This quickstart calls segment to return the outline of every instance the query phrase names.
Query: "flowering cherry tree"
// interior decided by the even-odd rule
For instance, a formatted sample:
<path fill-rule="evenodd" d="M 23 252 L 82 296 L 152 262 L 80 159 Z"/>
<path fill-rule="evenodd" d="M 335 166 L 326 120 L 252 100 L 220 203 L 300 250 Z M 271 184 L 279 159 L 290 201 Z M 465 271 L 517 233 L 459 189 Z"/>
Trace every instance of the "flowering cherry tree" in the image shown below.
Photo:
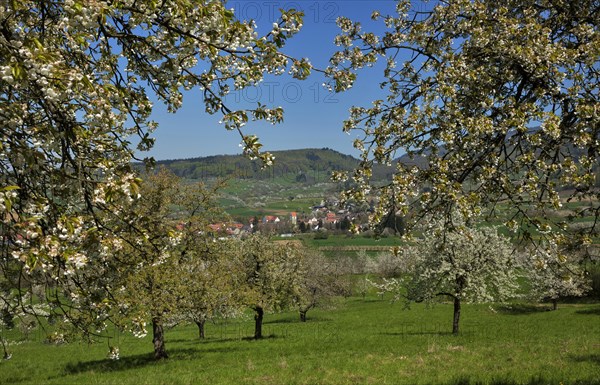
<path fill-rule="evenodd" d="M 255 327 L 254 339 L 259 339 L 263 337 L 262 328 L 265 311 L 278 311 L 295 304 L 302 295 L 302 280 L 304 275 L 303 256 L 300 250 L 288 244 L 269 241 L 264 235 L 255 234 L 238 243 L 239 250 L 245 277 L 244 302 L 254 311 Z"/>
<path fill-rule="evenodd" d="M 404 298 L 410 302 L 431 302 L 440 297 L 448 297 L 452 299 L 454 308 L 453 323 L 453 333 L 458 335 L 461 306 L 463 302 L 488 302 L 505 300 L 516 294 L 517 287 L 517 260 L 512 246 L 508 238 L 499 235 L 496 228 L 490 227 L 477 228 L 468 225 L 455 214 L 453 224 L 438 220 L 433 222 L 424 232 L 422 237 L 413 245 L 400 250 L 400 257 L 404 262 L 407 277 L 383 279 L 383 283 L 374 283 L 381 293 L 388 291 L 393 292 L 396 299 Z"/>
<path fill-rule="evenodd" d="M 418 219 L 433 211 L 443 212 L 448 218 L 455 207 L 466 217 L 482 212 L 495 215 L 499 207 L 510 206 L 512 210 L 505 223 L 525 238 L 531 237 L 531 230 L 557 235 L 556 240 L 563 243 L 586 244 L 597 231 L 600 215 L 600 190 L 594 186 L 599 157 L 600 135 L 599 93 L 600 89 L 600 31 L 598 27 L 598 2 L 594 0 L 571 1 L 528 0 L 524 1 L 462 0 L 427 4 L 398 0 L 395 15 L 371 14 L 374 20 L 383 22 L 386 32 L 374 33 L 363 30 L 361 24 L 344 17 L 337 19 L 341 31 L 335 42 L 341 48 L 331 59 L 329 86 L 339 92 L 352 87 L 359 70 L 382 60 L 385 66 L 381 86 L 386 95 L 367 106 L 354 106 L 344 124 L 344 131 L 360 134 L 354 145 L 361 152 L 361 164 L 352 175 L 338 174 L 337 179 L 352 178 L 358 187 L 344 192 L 347 199 L 366 200 L 378 197 L 378 205 L 372 219 L 376 223 L 383 221 L 392 209 L 415 214 L 411 219 Z M 596 218 L 574 236 L 559 237 L 566 225 L 563 219 L 553 219 L 547 213 L 560 208 L 564 200 L 558 190 L 568 185 L 570 199 L 590 199 L 578 214 Z M 375 186 L 370 180 L 374 163 L 390 164 L 402 154 L 422 160 L 423 168 L 400 162 L 396 164 L 394 177 L 388 184 Z"/>
<path fill-rule="evenodd" d="M 193 322 L 197 325 L 200 339 L 205 338 L 205 321 L 218 317 L 233 317 L 242 314 L 244 309 L 244 273 L 241 255 L 238 251 L 236 240 L 216 238 L 213 230 L 209 225 L 223 220 L 226 216 L 220 209 L 217 200 L 217 190 L 222 186 L 217 182 L 209 188 L 201 183 L 194 185 L 183 185 L 181 197 L 176 201 L 179 208 L 181 239 L 177 248 L 179 262 L 178 283 L 183 289 L 180 295 L 177 311 L 168 317 Z"/>
<path fill-rule="evenodd" d="M 296 78 L 308 76 L 311 67 L 306 60 L 292 61 L 279 52 L 284 43 L 302 27 L 302 14 L 293 10 L 283 11 L 280 18 L 264 36 L 259 36 L 253 21 L 239 20 L 223 1 L 151 0 L 25 0 L 1 2 L 0 7 L 0 150 L 0 272 L 19 289 L 27 290 L 17 284 L 35 279 L 51 288 L 77 286 L 69 280 L 86 269 L 100 271 L 113 262 L 112 251 L 122 245 L 113 226 L 129 204 L 139 198 L 140 181 L 132 170 L 131 162 L 137 150 L 147 150 L 153 145 L 152 132 L 157 126 L 151 119 L 153 97 L 175 112 L 182 104 L 184 91 L 194 89 L 202 90 L 204 108 L 208 114 L 221 114 L 225 129 L 240 132 L 244 153 L 251 157 L 260 157 L 265 164 L 272 164 L 273 156 L 260 152 L 261 145 L 257 138 L 242 130 L 246 123 L 255 119 L 276 123 L 283 119 L 283 109 L 260 104 L 253 110 L 240 110 L 224 104 L 224 98 L 232 89 L 240 89 L 260 83 L 265 74 L 281 74 L 288 71 Z M 88 301 L 97 311 L 105 306 L 100 295 Z M 39 299 L 58 301 L 63 297 L 57 290 L 54 298 Z M 22 274 L 30 275 L 26 280 L 17 279 Z"/>
<path fill-rule="evenodd" d="M 530 293 L 532 298 L 536 300 L 550 300 L 555 311 L 558 306 L 558 299 L 566 297 L 579 297 L 584 295 L 587 291 L 591 290 L 590 279 L 586 275 L 581 257 L 572 251 L 560 249 L 556 243 L 542 244 L 532 252 L 532 256 L 528 255 L 524 257 L 522 262 L 531 286 Z"/>
<path fill-rule="evenodd" d="M 151 322 L 155 359 L 168 358 L 165 345 L 164 328 L 187 318 L 192 308 L 189 303 L 214 305 L 217 300 L 212 298 L 216 290 L 222 290 L 221 295 L 227 295 L 231 285 L 225 285 L 232 277 L 228 275 L 218 276 L 215 270 L 219 267 L 225 268 L 227 255 L 224 250 L 207 231 L 209 225 L 223 216 L 216 203 L 216 187 L 208 188 L 201 184 L 184 184 L 171 172 L 161 168 L 157 173 L 146 176 L 140 190 L 141 197 L 121 213 L 121 221 L 112 227 L 120 229 L 117 234 L 119 246 L 111 250 L 112 258 L 105 261 L 103 269 L 89 264 L 80 269 L 85 273 L 78 281 L 83 288 L 95 288 L 95 291 L 81 295 L 84 301 L 91 297 L 101 296 L 104 313 L 95 312 L 92 304 L 80 302 L 82 309 L 89 309 L 105 322 L 111 321 L 122 329 L 128 330 L 139 336 L 146 335 L 146 322 Z M 236 258 L 231 258 L 231 264 L 235 266 Z M 90 324 L 83 324 L 86 329 L 90 329 Z"/>
<path fill-rule="evenodd" d="M 307 312 L 312 309 L 318 307 L 326 306 L 332 303 L 333 298 L 344 295 L 346 290 L 346 280 L 347 272 L 340 263 L 338 259 L 327 257 L 318 252 L 305 250 L 301 263 L 303 267 L 299 273 L 299 291 L 300 295 L 297 301 L 300 319 L 301 322 L 306 322 L 307 318 Z"/>
<path fill-rule="evenodd" d="M 243 269 L 239 254 L 236 254 L 235 240 L 219 240 L 198 245 L 198 240 L 202 238 L 198 236 L 195 243 L 200 247 L 191 250 L 185 256 L 185 273 L 180 276 L 182 286 L 185 288 L 177 312 L 177 316 L 186 321 L 195 323 L 198 328 L 198 338 L 205 339 L 205 325 L 207 321 L 217 318 L 231 318 L 242 316 L 245 310 L 244 303 L 245 293 Z"/>

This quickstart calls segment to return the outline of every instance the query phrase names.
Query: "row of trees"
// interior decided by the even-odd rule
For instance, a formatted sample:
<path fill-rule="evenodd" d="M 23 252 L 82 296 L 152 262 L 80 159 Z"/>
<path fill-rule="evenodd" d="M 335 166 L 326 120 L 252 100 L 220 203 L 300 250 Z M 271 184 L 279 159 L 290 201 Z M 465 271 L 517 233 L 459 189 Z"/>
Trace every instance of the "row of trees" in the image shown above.
<path fill-rule="evenodd" d="M 536 299 L 551 299 L 555 306 L 559 297 L 583 295 L 589 288 L 580 260 L 553 245 L 518 255 L 508 237 L 499 234 L 497 228 L 462 222 L 461 215 L 454 215 L 452 225 L 439 220 L 430 223 L 420 237 L 407 246 L 373 258 L 363 255 L 362 267 L 355 269 L 348 257 L 341 259 L 323 256 L 299 247 L 296 243 L 274 243 L 257 233 L 244 239 L 216 239 L 210 234 L 208 225 L 223 215 L 214 201 L 216 191 L 201 185 L 182 184 L 177 177 L 163 169 L 156 174 L 148 175 L 140 187 L 143 198 L 136 200 L 129 213 L 122 213 L 119 234 L 110 244 L 110 259 L 73 269 L 68 275 L 70 279 L 46 284 L 30 283 L 35 296 L 27 302 L 3 302 L 4 326 L 18 319 L 21 324 L 32 321 L 31 316 L 52 318 L 62 314 L 67 325 L 98 336 L 111 324 L 141 337 L 148 333 L 146 322 L 150 321 L 155 359 L 168 358 L 163 328 L 183 322 L 194 322 L 198 327 L 199 338 L 205 338 L 204 326 L 207 321 L 216 318 L 240 317 L 249 310 L 254 314 L 255 325 L 254 338 L 261 338 L 264 312 L 296 308 L 303 322 L 309 309 L 327 304 L 332 297 L 351 294 L 353 288 L 347 285 L 353 274 L 374 273 L 381 279 L 369 282 L 381 293 L 392 292 L 395 300 L 404 299 L 408 302 L 435 302 L 440 297 L 450 297 L 454 304 L 453 333 L 458 333 L 461 307 L 464 302 L 492 302 L 516 298 L 520 295 L 517 279 L 523 276 L 530 286 L 529 293 Z"/>
<path fill-rule="evenodd" d="M 2 307 L 7 319 L 15 319 L 20 310 L 29 315 L 62 317 L 66 328 L 77 328 L 89 337 L 100 336 L 111 325 L 144 337 L 151 327 L 155 359 L 168 357 L 165 346 L 164 327 L 182 322 L 194 322 L 198 327 L 199 337 L 204 338 L 204 325 L 209 319 L 240 316 L 250 308 L 255 316 L 254 338 L 261 338 L 264 312 L 296 308 L 305 322 L 307 312 L 327 298 L 342 293 L 342 271 L 336 264 L 295 245 L 273 242 L 258 233 L 243 239 L 216 239 L 208 226 L 224 217 L 215 199 L 219 184 L 208 188 L 202 184 L 185 184 L 164 168 L 155 174 L 147 174 L 139 188 L 140 197 L 112 219 L 111 228 L 116 231 L 111 238 L 89 239 L 90 244 L 98 242 L 91 250 L 102 249 L 101 253 L 80 266 L 65 264 L 54 267 L 60 279 L 43 283 L 32 279 L 20 286 L 7 287 Z M 37 294 L 27 303 L 17 295 L 9 302 L 9 293 L 29 289 Z M 11 265 L 20 266 L 20 261 L 12 260 Z M 16 274 L 14 284 L 23 277 Z"/>

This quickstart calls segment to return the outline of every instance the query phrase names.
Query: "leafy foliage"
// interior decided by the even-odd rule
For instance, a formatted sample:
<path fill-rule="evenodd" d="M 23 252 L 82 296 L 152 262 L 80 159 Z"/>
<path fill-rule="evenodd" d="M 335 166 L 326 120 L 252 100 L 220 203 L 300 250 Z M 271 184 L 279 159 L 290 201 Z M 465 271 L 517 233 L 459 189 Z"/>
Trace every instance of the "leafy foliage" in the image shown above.
<path fill-rule="evenodd" d="M 172 262 L 163 255 L 175 240 L 168 231 L 166 207 L 171 197 L 155 196 L 156 201 L 139 202 L 141 183 L 131 165 L 136 150 L 148 150 L 153 144 L 152 131 L 157 127 L 151 118 L 154 97 L 173 113 L 181 107 L 185 90 L 200 89 L 206 113 L 221 114 L 224 127 L 239 133 L 245 155 L 272 164 L 272 155 L 260 151 L 261 145 L 255 136 L 242 130 L 247 122 L 258 120 L 277 123 L 283 119 L 283 109 L 260 104 L 254 109 L 243 110 L 226 105 L 223 98 L 233 89 L 242 89 L 260 82 L 266 74 L 280 75 L 290 69 L 293 77 L 304 78 L 311 69 L 305 60 L 291 62 L 279 51 L 302 26 L 302 14 L 293 10 L 281 10 L 281 16 L 264 36 L 259 36 L 252 20 L 239 20 L 223 1 L 152 0 L 84 1 L 25 0 L 1 2 L 0 9 L 0 235 L 1 243 L 0 270 L 10 289 L 22 294 L 30 290 L 25 283 L 45 285 L 46 293 L 41 300 L 62 304 L 72 299 L 72 308 L 61 310 L 79 325 L 95 325 L 92 329 L 101 330 L 112 311 L 110 295 L 132 271 L 128 258 L 143 264 L 127 284 L 145 293 L 150 281 L 172 280 L 164 274 L 175 274 L 162 266 Z M 169 307 L 178 290 L 153 290 L 162 296 L 162 301 L 148 300 L 159 314 Z M 7 296 L 3 281 L 0 295 Z M 140 218 L 132 214 L 142 209 Z"/>
<path fill-rule="evenodd" d="M 302 15 L 294 11 L 285 11 L 281 19 L 265 37 L 257 37 L 253 22 L 237 20 L 223 2 L 149 1 L 85 2 L 70 0 L 64 2 L 42 1 L 5 2 L 0 8 L 2 24 L 0 43 L 0 101 L 3 123 L 0 158 L 3 228 L 3 236 L 13 242 L 21 240 L 16 257 L 30 268 L 38 267 L 60 254 L 61 248 L 56 239 L 62 231 L 84 233 L 95 231 L 98 219 L 93 216 L 99 210 L 113 210 L 110 204 L 116 194 L 135 195 L 136 181 L 129 164 L 134 154 L 127 139 L 137 134 L 140 138 L 139 149 L 149 149 L 153 141 L 149 135 L 156 125 L 149 119 L 152 109 L 148 91 L 152 92 L 174 112 L 180 107 L 184 90 L 199 88 L 203 90 L 207 113 L 223 113 L 227 128 L 240 130 L 247 153 L 257 156 L 260 143 L 241 133 L 242 123 L 252 118 L 277 122 L 281 120 L 282 110 L 263 107 L 250 111 L 233 111 L 223 104 L 222 99 L 230 90 L 230 82 L 239 89 L 260 81 L 265 73 L 283 73 L 289 60 L 279 52 L 286 39 L 299 30 Z M 259 155 L 266 163 L 272 159 L 267 153 Z"/>
<path fill-rule="evenodd" d="M 292 306 L 300 296 L 302 271 L 302 255 L 299 250 L 288 244 L 271 242 L 264 236 L 260 234 L 254 234 L 239 243 L 241 259 L 245 278 L 246 295 L 245 300 L 246 305 L 255 311 L 255 338 L 262 338 L 262 319 L 265 311 L 277 311 Z"/>
<path fill-rule="evenodd" d="M 494 215 L 496 205 L 506 202 L 515 210 L 507 224 L 525 238 L 533 236 L 528 225 L 543 232 L 559 235 L 565 225 L 544 215 L 533 216 L 529 210 L 532 206 L 542 213 L 558 209 L 563 202 L 557 191 L 557 184 L 572 186 L 571 199 L 588 198 L 593 201 L 589 213 L 600 218 L 600 191 L 594 187 L 600 137 L 598 112 L 600 39 L 597 20 L 600 6 L 596 0 L 578 2 L 537 0 L 500 2 L 488 0 L 463 0 L 433 4 L 428 10 L 416 10 L 409 0 L 397 1 L 397 15 L 383 16 L 374 11 L 372 18 L 384 22 L 386 30 L 380 34 L 364 31 L 360 24 L 343 17 L 337 20 L 341 31 L 335 42 L 342 48 L 331 59 L 330 86 L 338 91 L 351 87 L 358 70 L 385 59 L 383 87 L 388 95 L 366 107 L 353 107 L 343 130 L 361 133 L 354 146 L 362 152 L 361 163 L 351 176 L 359 187 L 345 191 L 346 198 L 367 200 L 374 193 L 380 200 L 372 221 L 379 222 L 392 210 L 415 211 L 415 221 L 432 211 L 439 211 L 449 217 L 456 207 L 466 219 L 482 211 Z M 423 157 L 428 165 L 424 168 L 398 163 L 393 181 L 377 188 L 371 183 L 373 164 L 386 164 L 403 152 L 410 158 Z M 598 231 L 597 220 L 574 236 L 558 238 L 560 243 L 589 244 L 589 236 Z M 337 178 L 343 180 L 349 177 L 342 173 Z"/>

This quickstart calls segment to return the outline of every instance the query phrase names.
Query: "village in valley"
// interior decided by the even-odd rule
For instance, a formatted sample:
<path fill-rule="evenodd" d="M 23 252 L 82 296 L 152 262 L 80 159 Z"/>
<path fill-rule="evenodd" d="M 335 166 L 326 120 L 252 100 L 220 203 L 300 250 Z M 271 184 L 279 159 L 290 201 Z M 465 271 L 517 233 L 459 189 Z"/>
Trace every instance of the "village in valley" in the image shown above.
<path fill-rule="evenodd" d="M 293 211 L 286 214 L 254 216 L 250 217 L 245 223 L 236 221 L 216 223 L 209 225 L 210 229 L 217 234 L 237 237 L 259 231 L 269 234 L 289 237 L 299 233 L 322 232 L 327 231 L 338 234 L 347 233 L 354 225 L 364 229 L 368 229 L 368 213 L 362 212 L 356 212 L 350 209 L 335 209 L 339 202 L 332 200 L 308 208 L 307 212 L 301 213 Z M 357 220 L 365 221 L 357 224 Z"/>

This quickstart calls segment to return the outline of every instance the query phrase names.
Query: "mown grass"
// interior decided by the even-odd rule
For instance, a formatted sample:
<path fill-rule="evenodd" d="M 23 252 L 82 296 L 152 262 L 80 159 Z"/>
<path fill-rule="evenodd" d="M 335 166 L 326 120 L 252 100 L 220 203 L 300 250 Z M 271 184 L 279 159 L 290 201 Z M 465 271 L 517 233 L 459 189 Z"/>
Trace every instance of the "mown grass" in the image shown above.
<path fill-rule="evenodd" d="M 139 340 L 126 335 L 115 335 L 110 343 L 120 346 L 121 358 L 117 362 L 107 359 L 107 341 L 94 344 L 75 343 L 59 346 L 48 345 L 37 341 L 28 341 L 11 347 L 13 359 L 0 363 L 0 383 L 7 384 L 335 384 L 566 384 L 600 384 L 600 304 L 562 304 L 557 311 L 547 311 L 547 307 L 528 305 L 465 305 L 463 311 L 460 336 L 449 334 L 452 310 L 450 304 L 439 304 L 430 309 L 418 304 L 408 310 L 398 303 L 393 305 L 386 299 L 368 297 L 342 300 L 335 310 L 317 310 L 309 312 L 308 323 L 300 323 L 295 312 L 267 316 L 264 331 L 268 337 L 258 341 L 247 339 L 252 333 L 252 320 L 207 325 L 207 340 L 198 341 L 195 327 L 183 326 L 167 331 L 167 347 L 171 358 L 157 363 L 151 359 L 151 336 Z"/>

